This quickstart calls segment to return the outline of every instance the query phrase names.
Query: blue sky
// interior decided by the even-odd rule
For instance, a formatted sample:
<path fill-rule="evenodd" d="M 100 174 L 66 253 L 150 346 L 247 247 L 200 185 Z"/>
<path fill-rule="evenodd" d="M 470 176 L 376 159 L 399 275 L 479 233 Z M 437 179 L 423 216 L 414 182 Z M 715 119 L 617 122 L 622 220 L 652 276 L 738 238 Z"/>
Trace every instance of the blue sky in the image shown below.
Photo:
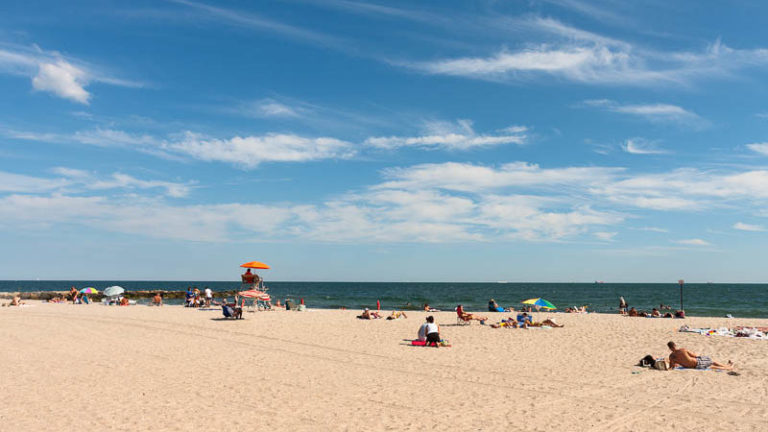
<path fill-rule="evenodd" d="M 236 279 L 240 262 L 258 259 L 274 266 L 265 276 L 274 280 L 513 281 L 764 281 L 768 276 L 763 245 L 768 238 L 768 31 L 763 24 L 768 7 L 760 2 L 622 2 L 610 0 L 449 1 L 364 3 L 351 0 L 289 0 L 268 2 L 175 0 L 171 1 L 14 2 L 0 7 L 0 279 Z"/>

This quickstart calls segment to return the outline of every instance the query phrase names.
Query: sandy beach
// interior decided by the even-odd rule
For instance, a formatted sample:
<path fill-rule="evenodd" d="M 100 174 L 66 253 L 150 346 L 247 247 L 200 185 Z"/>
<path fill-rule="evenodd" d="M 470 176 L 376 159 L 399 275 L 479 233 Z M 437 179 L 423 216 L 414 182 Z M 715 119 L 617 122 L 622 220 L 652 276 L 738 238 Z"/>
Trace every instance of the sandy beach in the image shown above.
<path fill-rule="evenodd" d="M 452 347 L 439 349 L 408 346 L 427 313 L 408 312 L 409 319 L 364 321 L 355 319 L 359 311 L 318 310 L 245 313 L 244 321 L 222 320 L 219 311 L 201 311 L 174 306 L 155 308 L 145 306 L 115 307 L 31 302 L 29 307 L 0 309 L 0 361 L 4 366 L 0 372 L 0 431 L 44 430 L 490 430 L 521 428 L 530 431 L 561 430 L 627 430 L 681 428 L 692 430 L 764 430 L 768 413 L 768 341 L 705 336 L 676 332 L 680 325 L 711 327 L 743 325 L 768 326 L 766 319 L 689 318 L 685 320 L 628 318 L 616 315 L 535 313 L 535 318 L 554 317 L 566 327 L 558 329 L 493 329 L 482 325 L 456 326 L 455 312 L 433 313 Z M 643 355 L 666 356 L 667 340 L 720 361 L 734 360 L 740 377 L 712 371 L 657 371 L 633 367 Z"/>

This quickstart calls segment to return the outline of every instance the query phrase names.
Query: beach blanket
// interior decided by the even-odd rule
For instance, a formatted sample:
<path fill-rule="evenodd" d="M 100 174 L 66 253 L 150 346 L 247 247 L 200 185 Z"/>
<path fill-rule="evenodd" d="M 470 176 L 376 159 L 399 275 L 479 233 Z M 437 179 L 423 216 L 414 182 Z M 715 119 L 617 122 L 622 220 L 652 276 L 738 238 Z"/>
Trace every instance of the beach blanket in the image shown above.
<path fill-rule="evenodd" d="M 733 337 L 768 340 L 768 333 L 764 332 L 764 328 L 747 327 L 741 326 L 733 329 L 724 327 L 718 328 L 695 328 L 684 325 L 679 328 L 678 332 L 697 333 L 703 335 L 710 336 Z"/>

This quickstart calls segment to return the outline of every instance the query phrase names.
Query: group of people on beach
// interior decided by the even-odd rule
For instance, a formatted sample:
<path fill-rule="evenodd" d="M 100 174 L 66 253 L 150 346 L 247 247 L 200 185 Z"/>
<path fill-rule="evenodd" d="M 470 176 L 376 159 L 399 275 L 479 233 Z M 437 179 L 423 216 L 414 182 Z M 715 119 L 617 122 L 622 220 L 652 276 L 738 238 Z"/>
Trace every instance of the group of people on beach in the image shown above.
<path fill-rule="evenodd" d="M 213 297 L 213 292 L 210 288 L 206 286 L 203 293 L 196 287 L 188 287 L 188 288 L 185 294 L 185 302 L 184 306 L 187 307 L 199 308 L 200 307 L 210 307 L 212 303 Z"/>
<path fill-rule="evenodd" d="M 672 307 L 668 305 L 660 304 L 658 308 L 654 307 L 650 312 L 638 310 L 634 307 L 629 307 L 623 296 L 620 296 L 619 303 L 619 314 L 631 317 L 640 317 L 655 318 L 659 317 L 668 318 L 685 318 L 685 311 L 681 310 L 676 310 L 673 314 L 671 311 Z M 668 310 L 663 315 L 661 310 Z"/>

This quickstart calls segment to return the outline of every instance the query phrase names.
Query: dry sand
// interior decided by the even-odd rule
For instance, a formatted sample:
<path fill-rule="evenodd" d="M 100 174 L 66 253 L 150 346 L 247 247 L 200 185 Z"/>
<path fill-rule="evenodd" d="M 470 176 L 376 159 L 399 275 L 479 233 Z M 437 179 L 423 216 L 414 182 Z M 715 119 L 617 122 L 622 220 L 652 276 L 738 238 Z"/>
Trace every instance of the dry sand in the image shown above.
<path fill-rule="evenodd" d="M 624 318 L 617 315 L 536 314 L 537 320 L 551 315 L 566 326 L 560 329 L 493 329 L 482 325 L 456 326 L 454 312 L 434 314 L 452 348 L 427 348 L 407 346 L 427 314 L 409 311 L 409 319 L 365 321 L 355 319 L 356 311 L 246 312 L 244 321 L 220 320 L 221 313 L 166 306 L 161 308 L 33 303 L 29 308 L 0 308 L 0 431 L 58 430 L 457 430 L 656 430 L 671 428 L 693 430 L 765 430 L 768 426 L 768 341 L 710 337 L 676 332 L 678 326 L 768 325 L 768 320 L 711 318 L 667 319 Z M 632 366 L 645 354 L 666 355 L 667 340 L 722 361 L 734 359 L 741 377 L 709 371 L 653 371 Z"/>

